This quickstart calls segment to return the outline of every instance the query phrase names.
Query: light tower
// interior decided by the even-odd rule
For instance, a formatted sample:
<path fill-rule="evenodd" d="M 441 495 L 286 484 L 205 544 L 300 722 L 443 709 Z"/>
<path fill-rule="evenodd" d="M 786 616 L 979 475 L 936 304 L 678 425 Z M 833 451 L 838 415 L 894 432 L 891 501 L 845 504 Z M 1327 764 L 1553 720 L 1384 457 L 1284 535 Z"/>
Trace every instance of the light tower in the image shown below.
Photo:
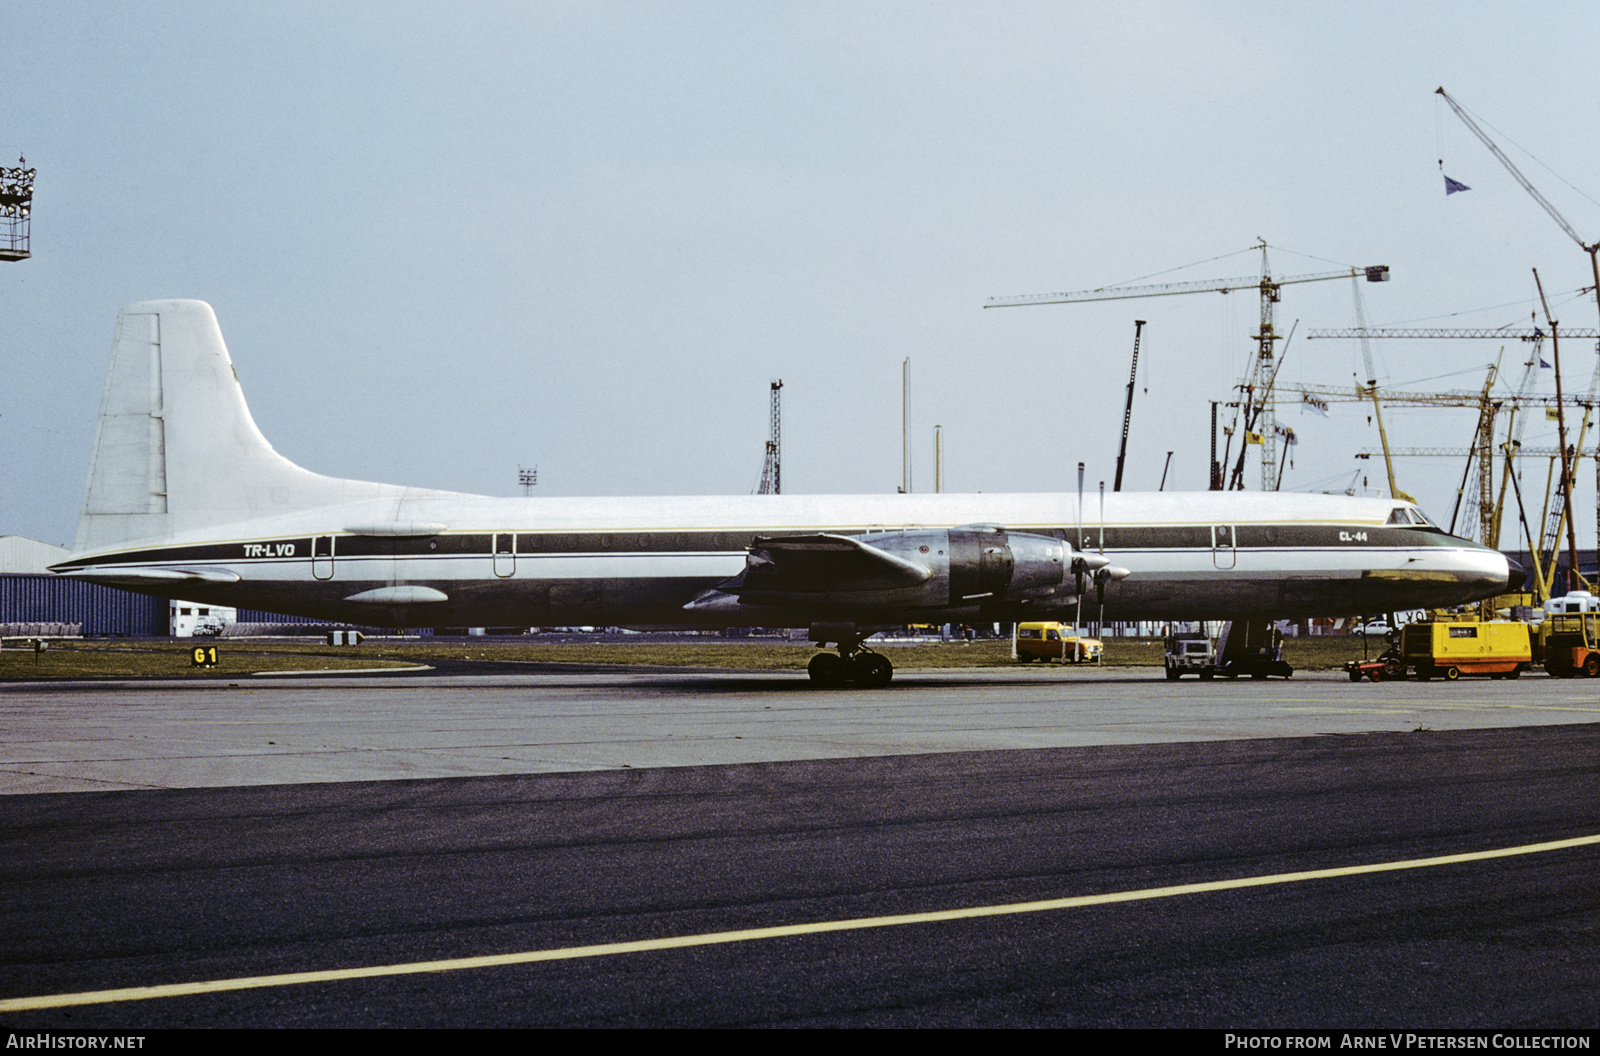
<path fill-rule="evenodd" d="M 0 167 L 0 260 L 19 261 L 31 257 L 30 241 L 31 209 L 35 169 L 26 167 L 25 158 L 20 157 L 17 167 Z"/>
<path fill-rule="evenodd" d="M 770 382 L 770 438 L 766 443 L 765 458 L 761 480 L 758 489 L 758 494 L 779 494 L 781 490 L 780 463 L 781 445 L 781 397 L 782 379 Z"/>

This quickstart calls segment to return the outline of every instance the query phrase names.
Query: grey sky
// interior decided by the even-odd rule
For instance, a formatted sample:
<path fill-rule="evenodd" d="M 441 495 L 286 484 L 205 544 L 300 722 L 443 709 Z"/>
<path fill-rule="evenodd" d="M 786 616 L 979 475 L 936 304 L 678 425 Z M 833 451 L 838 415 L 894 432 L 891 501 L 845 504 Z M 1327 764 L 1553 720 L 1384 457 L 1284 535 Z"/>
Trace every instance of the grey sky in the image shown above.
<path fill-rule="evenodd" d="M 785 491 L 893 491 L 900 481 L 900 366 L 912 356 L 917 490 L 932 490 L 932 425 L 945 426 L 947 490 L 1071 490 L 1080 459 L 1094 481 L 1111 481 L 1135 316 L 1148 321 L 1125 487 L 1152 490 L 1172 449 L 1170 488 L 1203 489 L 1209 410 L 1247 370 L 1259 301 L 1252 293 L 983 311 L 986 297 L 1096 287 L 1235 252 L 1152 282 L 1253 274 L 1262 236 L 1279 276 L 1384 262 L 1394 281 L 1363 288 L 1370 322 L 1488 327 L 1528 320 L 1536 266 L 1565 326 L 1597 326 L 1587 259 L 1431 94 L 1440 84 L 1506 136 L 1501 143 L 1587 239 L 1600 239 L 1600 210 L 1510 145 L 1515 141 L 1595 198 L 1600 100 L 1588 70 L 1600 20 L 1592 4 L 1226 3 L 44 3 L 14 0 L 0 10 L 0 163 L 24 154 L 38 172 L 31 261 L 0 265 L 0 450 L 5 466 L 0 531 L 68 543 L 76 521 L 116 310 L 132 300 L 189 296 L 213 303 L 260 427 L 282 454 L 321 473 L 492 494 L 515 494 L 518 463 L 539 465 L 541 495 L 748 493 L 759 478 L 770 378 L 784 378 Z M 1363 410 L 1345 405 L 1328 420 L 1286 411 L 1301 440 L 1283 486 L 1343 489 L 1376 439 Z M 1496 342 L 1377 344 L 1382 381 L 1415 388 L 1478 388 Z M 1287 288 L 1278 328 L 1351 325 L 1349 282 Z M 1354 345 L 1294 339 L 1282 378 L 1339 385 L 1359 368 Z M 1397 444 L 1464 447 L 1473 413 L 1394 410 Z M 1461 464 L 1407 460 L 1400 481 L 1437 517 L 1448 517 Z M 1592 343 L 1563 346 L 1568 388 L 1586 391 L 1596 363 Z M 1593 546 L 1593 470 L 1580 473 L 1580 528 Z M 1449 173 L 1474 189 L 1445 199 L 1437 158 Z M 1514 384 L 1525 353 L 1512 343 L 1502 366 Z M 1531 422 L 1524 443 L 1554 445 L 1544 421 Z M 1544 462 L 1525 464 L 1531 491 L 1543 494 Z"/>

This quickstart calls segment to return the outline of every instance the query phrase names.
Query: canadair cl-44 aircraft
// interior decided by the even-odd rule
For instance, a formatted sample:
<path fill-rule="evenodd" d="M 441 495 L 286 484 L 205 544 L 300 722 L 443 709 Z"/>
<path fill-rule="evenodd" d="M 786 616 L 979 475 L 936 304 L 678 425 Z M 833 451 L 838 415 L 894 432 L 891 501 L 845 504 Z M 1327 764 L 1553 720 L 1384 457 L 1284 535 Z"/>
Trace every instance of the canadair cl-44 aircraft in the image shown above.
<path fill-rule="evenodd" d="M 493 498 L 324 477 L 276 454 L 253 422 L 210 305 L 173 299 L 130 305 L 119 317 L 75 551 L 54 572 L 152 595 L 379 626 L 619 625 L 639 628 L 808 627 L 813 641 L 839 648 L 813 658 L 810 677 L 823 684 L 884 685 L 893 677 L 888 659 L 861 647 L 873 632 L 902 624 L 1072 619 L 1081 605 L 1112 620 L 1289 618 L 1383 612 L 1463 603 L 1500 593 L 1521 575 L 1500 553 L 1440 531 L 1408 502 L 1282 492 L 1120 493 L 1104 497 L 1104 514 L 1065 494 L 802 495 L 612 498 Z"/>

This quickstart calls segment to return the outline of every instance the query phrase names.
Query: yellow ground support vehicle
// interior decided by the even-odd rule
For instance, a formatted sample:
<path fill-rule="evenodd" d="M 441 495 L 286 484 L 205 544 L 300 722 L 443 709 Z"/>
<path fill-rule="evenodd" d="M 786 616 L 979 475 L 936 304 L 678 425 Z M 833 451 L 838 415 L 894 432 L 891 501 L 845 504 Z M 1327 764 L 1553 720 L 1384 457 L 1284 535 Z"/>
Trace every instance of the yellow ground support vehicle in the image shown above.
<path fill-rule="evenodd" d="M 1022 662 L 1061 660 L 1074 663 L 1098 660 L 1103 652 L 1103 644 L 1101 640 L 1077 635 L 1072 627 L 1056 622 L 1020 623 L 1017 628 L 1016 645 L 1017 659 Z"/>
<path fill-rule="evenodd" d="M 1580 674 L 1589 677 L 1600 677 L 1600 612 L 1548 614 L 1540 630 L 1541 653 L 1546 672 L 1555 677 L 1574 677 Z"/>
<path fill-rule="evenodd" d="M 1466 622 L 1436 621 L 1406 625 L 1401 632 L 1400 660 L 1404 667 L 1413 670 L 1417 678 L 1425 681 L 1436 676 L 1454 680 L 1464 674 L 1487 675 L 1492 678 L 1517 678 L 1532 662 L 1531 641 L 1526 623 L 1510 621 Z"/>

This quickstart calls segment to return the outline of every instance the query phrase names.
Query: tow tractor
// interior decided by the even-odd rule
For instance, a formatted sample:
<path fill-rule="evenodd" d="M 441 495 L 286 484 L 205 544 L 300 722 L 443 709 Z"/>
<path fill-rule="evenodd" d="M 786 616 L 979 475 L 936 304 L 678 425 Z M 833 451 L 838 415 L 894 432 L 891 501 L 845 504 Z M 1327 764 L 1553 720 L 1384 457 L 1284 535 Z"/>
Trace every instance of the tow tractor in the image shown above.
<path fill-rule="evenodd" d="M 1407 668 L 1399 649 L 1400 631 L 1391 628 L 1387 621 L 1381 621 L 1382 631 L 1373 630 L 1381 624 L 1378 620 L 1362 628 L 1358 633 L 1369 640 L 1372 635 L 1381 634 L 1388 647 L 1375 658 L 1348 661 L 1345 666 L 1351 682 L 1360 682 L 1364 677 L 1374 682 L 1407 678 Z"/>
<path fill-rule="evenodd" d="M 1600 677 L 1600 612 L 1548 613 L 1540 631 L 1541 650 L 1545 671 L 1553 677 L 1575 677 L 1581 674 L 1587 677 Z"/>
<path fill-rule="evenodd" d="M 1391 648 L 1375 659 L 1346 662 L 1346 666 L 1351 682 L 1360 682 L 1364 676 L 1375 683 L 1386 680 L 1402 679 L 1406 678 L 1406 667 L 1396 650 Z"/>

